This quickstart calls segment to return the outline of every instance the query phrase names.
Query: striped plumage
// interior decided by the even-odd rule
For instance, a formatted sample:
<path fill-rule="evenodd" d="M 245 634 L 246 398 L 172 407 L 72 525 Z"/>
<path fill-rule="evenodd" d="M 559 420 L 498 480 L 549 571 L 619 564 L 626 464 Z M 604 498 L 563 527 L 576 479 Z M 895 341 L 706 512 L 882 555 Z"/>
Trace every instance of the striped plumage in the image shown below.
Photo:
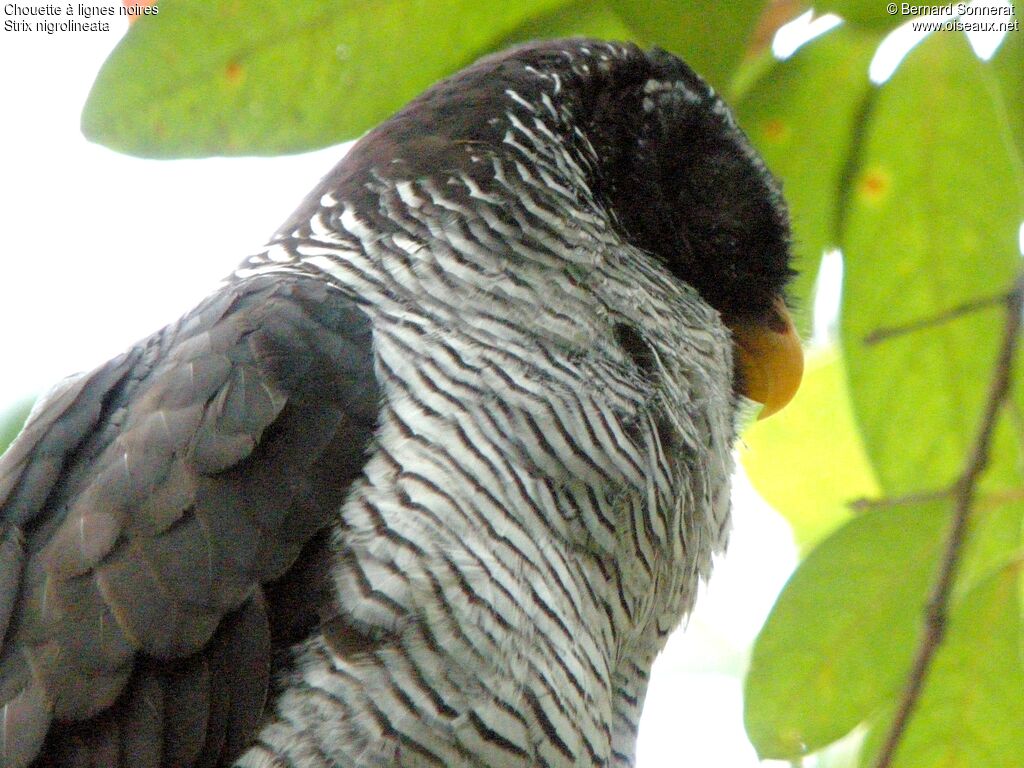
<path fill-rule="evenodd" d="M 249 258 L 202 307 L 44 404 L 0 466 L 1 564 L 18 577 L 0 583 L 0 630 L 9 623 L 0 660 L 1 747 L 8 765 L 26 765 L 49 727 L 40 765 L 411 766 L 629 766 L 651 662 L 694 601 L 697 585 L 726 541 L 737 385 L 728 320 L 768 318 L 788 276 L 786 217 L 773 182 L 715 94 L 674 57 L 625 45 L 575 40 L 537 44 L 487 59 L 435 87 L 360 141 L 260 253 Z"/>

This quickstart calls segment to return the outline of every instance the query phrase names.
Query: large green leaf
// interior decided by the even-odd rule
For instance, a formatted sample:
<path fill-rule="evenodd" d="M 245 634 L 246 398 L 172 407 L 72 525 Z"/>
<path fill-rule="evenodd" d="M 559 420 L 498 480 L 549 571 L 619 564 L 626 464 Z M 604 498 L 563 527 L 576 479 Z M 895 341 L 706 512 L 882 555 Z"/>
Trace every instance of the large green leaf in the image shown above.
<path fill-rule="evenodd" d="M 549 12 L 529 18 L 495 47 L 500 48 L 506 45 L 526 40 L 574 36 L 587 36 L 610 40 L 625 40 L 634 38 L 632 31 L 606 2 L 592 0 L 575 0 Z"/>
<path fill-rule="evenodd" d="M 717 88 L 724 91 L 729 85 L 733 73 L 740 64 L 766 0 L 741 0 L 725 3 L 708 0 L 610 0 L 611 5 L 643 41 L 661 46 L 680 56 Z"/>
<path fill-rule="evenodd" d="M 947 487 L 961 471 L 987 396 L 1004 316 L 998 305 L 870 346 L 864 338 L 877 328 L 932 317 L 966 301 L 993 296 L 1008 289 L 1018 268 L 1016 237 L 1022 206 L 1012 147 L 992 135 L 1000 113 L 983 68 L 958 35 L 934 35 L 913 53 L 872 103 L 850 172 L 850 188 L 841 229 L 845 263 L 842 335 L 854 410 L 872 465 L 886 494 Z M 934 525 L 937 505 L 928 511 L 902 507 L 878 510 L 848 524 L 809 556 L 781 597 L 758 642 L 748 683 L 748 728 L 762 755 L 786 757 L 825 745 L 874 713 L 900 690 L 920 625 L 922 600 L 934 578 L 934 555 L 942 526 Z M 960 590 L 1017 549 L 1020 537 L 1020 505 L 1000 503 L 1000 494 L 1021 487 L 1019 438 L 1006 419 L 997 432 L 990 467 L 977 508 Z M 875 551 L 876 571 L 864 577 L 855 563 Z"/>
<path fill-rule="evenodd" d="M 818 540 L 850 515 L 848 504 L 852 499 L 878 496 L 878 487 L 854 424 L 846 390 L 841 358 L 831 349 L 809 358 L 803 382 L 794 400 L 783 410 L 769 419 L 756 422 L 745 432 L 738 450 L 745 469 L 758 492 L 791 523 L 796 539 L 802 547 Z"/>
<path fill-rule="evenodd" d="M 878 95 L 854 174 L 842 235 L 845 265 L 841 331 L 854 410 L 869 456 L 884 490 L 890 494 L 944 487 L 958 475 L 975 434 L 992 373 L 1003 315 L 998 305 L 870 346 L 864 340 L 875 329 L 932 317 L 963 303 L 1008 291 L 1019 267 L 1017 232 L 1023 209 L 1012 149 L 994 133 L 999 113 L 982 68 L 961 34 L 932 35 L 916 48 Z M 1020 487 L 1019 440 L 1005 427 L 998 433 L 987 487 Z"/>
<path fill-rule="evenodd" d="M 873 90 L 867 75 L 869 62 L 879 40 L 877 35 L 841 27 L 802 47 L 791 58 L 777 63 L 750 88 L 746 89 L 737 107 L 738 119 L 781 182 L 790 207 L 794 233 L 795 265 L 799 273 L 791 291 L 796 301 L 798 325 L 803 333 L 809 329 L 812 291 L 822 253 L 839 242 L 838 213 L 842 183 L 866 100 Z"/>
<path fill-rule="evenodd" d="M 919 701 L 894 757 L 893 768 L 1019 768 L 1024 758 L 1024 672 L 1021 662 L 1019 569 L 1008 566 L 976 586 L 951 612 L 948 633 L 935 657 Z M 878 718 L 861 753 L 861 766 L 871 766 L 891 722 L 891 707 L 887 716 Z"/>
<path fill-rule="evenodd" d="M 353 138 L 384 118 L 436 80 L 474 59 L 533 16 L 549 13 L 566 0 L 521 0 L 511 3 L 484 3 L 462 0 L 164 0 L 159 15 L 146 17 L 134 24 L 100 70 L 83 112 L 82 129 L 88 138 L 129 154 L 166 157 L 282 153 L 306 150 Z"/>
<path fill-rule="evenodd" d="M 761 758 L 791 759 L 820 748 L 843 736 L 890 698 L 901 683 L 921 627 L 919 611 L 933 578 L 937 553 L 947 525 L 947 505 L 932 504 L 871 511 L 850 521 L 813 550 L 788 582 L 755 642 L 745 688 L 745 720 L 747 732 Z"/>
<path fill-rule="evenodd" d="M 1008 33 L 992 61 L 1002 93 L 1002 103 L 1011 136 L 1016 145 L 1018 156 L 1024 163 L 1024 35 L 1019 31 Z M 1015 19 L 1020 24 L 1019 9 L 1015 8 L 1017 15 Z"/>

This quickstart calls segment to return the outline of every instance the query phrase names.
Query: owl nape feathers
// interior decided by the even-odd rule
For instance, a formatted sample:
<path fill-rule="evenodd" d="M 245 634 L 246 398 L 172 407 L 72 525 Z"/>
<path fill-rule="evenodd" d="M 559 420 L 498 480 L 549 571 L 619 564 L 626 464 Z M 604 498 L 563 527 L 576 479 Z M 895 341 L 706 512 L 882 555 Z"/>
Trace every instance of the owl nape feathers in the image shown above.
<path fill-rule="evenodd" d="M 0 464 L 0 758 L 2 766 L 246 767 L 465 766 L 629 766 L 652 661 L 694 601 L 697 586 L 726 542 L 736 411 L 749 397 L 776 411 L 794 394 L 801 371 L 800 348 L 783 302 L 790 271 L 788 221 L 779 188 L 719 97 L 680 60 L 662 51 L 576 38 L 531 44 L 491 56 L 439 83 L 361 139 L 260 252 L 248 258 L 197 308 L 96 370 L 66 380 L 40 403 Z"/>

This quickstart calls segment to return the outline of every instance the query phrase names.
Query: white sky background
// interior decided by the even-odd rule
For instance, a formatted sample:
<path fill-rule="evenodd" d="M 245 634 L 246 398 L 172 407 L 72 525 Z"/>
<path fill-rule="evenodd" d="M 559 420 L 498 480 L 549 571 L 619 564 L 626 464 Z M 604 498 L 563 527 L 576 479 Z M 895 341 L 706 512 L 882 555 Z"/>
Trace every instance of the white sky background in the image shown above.
<path fill-rule="evenodd" d="M 38 393 L 64 375 L 96 365 L 189 309 L 246 255 L 260 246 L 342 154 L 339 147 L 283 158 L 156 161 L 130 158 L 86 142 L 79 132 L 80 111 L 97 70 L 128 24 L 114 20 L 112 32 L 47 33 L 0 32 L 3 114 L 0 118 L 0 212 L 4 232 L 0 267 L 0 412 L 17 399 Z M 639 768 L 698 766 L 749 768 L 759 764 L 743 732 L 740 681 L 748 646 L 797 558 L 787 525 L 739 480 L 732 542 L 685 633 L 677 633 L 655 667 L 639 744 Z"/>

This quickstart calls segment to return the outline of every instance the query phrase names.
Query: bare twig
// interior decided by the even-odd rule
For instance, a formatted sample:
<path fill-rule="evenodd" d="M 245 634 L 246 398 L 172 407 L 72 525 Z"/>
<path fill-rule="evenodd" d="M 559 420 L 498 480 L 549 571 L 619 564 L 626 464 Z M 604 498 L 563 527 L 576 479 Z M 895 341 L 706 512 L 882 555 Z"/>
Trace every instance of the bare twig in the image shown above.
<path fill-rule="evenodd" d="M 863 497 L 851 500 L 847 504 L 850 510 L 857 513 L 883 508 L 907 506 L 945 499 L 954 495 L 956 486 L 948 488 L 916 492 L 903 495 L 886 497 Z M 1001 506 L 1012 502 L 1024 500 L 1024 487 L 1012 487 L 988 493 L 982 496 L 976 494 L 975 501 L 977 510 Z"/>
<path fill-rule="evenodd" d="M 1007 403 L 1007 408 L 1010 419 L 1013 426 L 1019 443 L 1024 447 L 1024 413 L 1019 403 L 1012 399 Z"/>
<path fill-rule="evenodd" d="M 866 345 L 872 345 L 891 338 L 937 326 L 971 313 L 996 305 L 1012 301 L 1014 297 L 1014 292 L 1002 293 L 992 296 L 971 300 L 955 306 L 938 314 L 900 325 L 883 327 L 877 329 L 866 335 L 863 340 Z"/>
<path fill-rule="evenodd" d="M 953 487 L 954 505 L 953 520 L 935 584 L 926 608 L 924 632 L 894 718 L 875 764 L 875 768 L 889 768 L 921 693 L 931 662 L 945 634 L 949 598 L 959 566 L 978 481 L 988 463 L 992 439 L 998 415 L 1008 395 L 1021 324 L 1021 314 L 1024 303 L 1024 276 L 1019 276 L 1011 292 L 1005 297 L 1006 313 L 1002 340 L 982 418 L 963 471 Z"/>
<path fill-rule="evenodd" d="M 1024 488 L 1010 488 L 989 493 L 983 496 L 976 497 L 976 510 L 980 511 L 984 509 L 989 509 L 1002 506 L 1011 503 L 1024 500 Z"/>
<path fill-rule="evenodd" d="M 796 18 L 804 9 L 803 4 L 798 0 L 772 0 L 765 8 L 756 26 L 748 47 L 746 57 L 753 58 L 769 48 L 777 31 L 780 27 Z"/>
<path fill-rule="evenodd" d="M 848 507 L 855 512 L 863 512 L 879 508 L 914 505 L 947 498 L 953 493 L 954 487 L 909 493 L 904 495 L 877 498 L 863 497 L 848 501 Z"/>

